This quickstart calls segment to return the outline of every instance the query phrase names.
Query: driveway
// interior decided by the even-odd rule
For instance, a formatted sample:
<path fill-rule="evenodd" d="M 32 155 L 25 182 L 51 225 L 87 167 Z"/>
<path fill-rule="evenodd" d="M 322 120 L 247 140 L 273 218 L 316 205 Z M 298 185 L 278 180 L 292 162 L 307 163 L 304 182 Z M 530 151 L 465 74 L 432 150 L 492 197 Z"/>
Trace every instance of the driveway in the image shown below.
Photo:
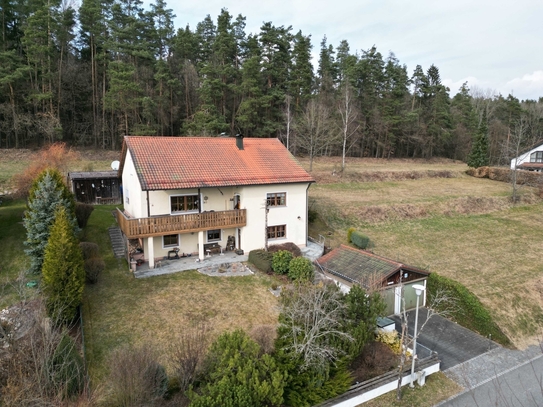
<path fill-rule="evenodd" d="M 441 370 L 444 371 L 467 361 L 485 353 L 492 349 L 499 347 L 496 343 L 449 320 L 438 315 L 433 315 L 428 321 L 421 332 L 421 328 L 427 317 L 427 308 L 419 308 L 418 329 L 419 336 L 417 340 L 417 344 L 421 344 L 432 351 L 437 352 L 441 362 Z M 408 333 L 413 336 L 413 332 L 415 317 L 415 310 L 407 312 L 408 320 Z M 401 324 L 399 316 L 388 317 L 395 321 L 397 330 L 401 333 Z"/>

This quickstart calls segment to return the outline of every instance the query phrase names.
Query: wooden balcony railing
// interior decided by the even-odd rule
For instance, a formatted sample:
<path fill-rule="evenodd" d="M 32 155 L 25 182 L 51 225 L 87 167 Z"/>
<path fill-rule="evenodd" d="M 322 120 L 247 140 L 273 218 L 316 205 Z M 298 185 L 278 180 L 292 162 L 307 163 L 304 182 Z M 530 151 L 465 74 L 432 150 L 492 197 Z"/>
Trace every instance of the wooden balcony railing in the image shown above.
<path fill-rule="evenodd" d="M 209 212 L 195 213 L 179 215 L 168 215 L 143 218 L 129 218 L 121 211 L 118 208 L 116 214 L 118 224 L 125 235 L 130 239 L 179 233 L 195 232 L 204 230 L 229 228 L 246 226 L 246 209 L 236 210 Z"/>

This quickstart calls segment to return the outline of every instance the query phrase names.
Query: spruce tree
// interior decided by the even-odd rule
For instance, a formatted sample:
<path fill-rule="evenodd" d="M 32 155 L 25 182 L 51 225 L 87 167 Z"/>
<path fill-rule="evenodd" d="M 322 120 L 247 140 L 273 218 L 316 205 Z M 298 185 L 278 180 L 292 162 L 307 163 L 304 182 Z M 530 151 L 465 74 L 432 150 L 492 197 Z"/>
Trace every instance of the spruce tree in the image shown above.
<path fill-rule="evenodd" d="M 476 133 L 473 141 L 472 148 L 468 156 L 467 161 L 468 166 L 472 168 L 477 168 L 489 165 L 489 151 L 488 132 L 486 112 L 483 112 L 483 116 L 480 124 Z"/>
<path fill-rule="evenodd" d="M 60 205 L 55 212 L 55 218 L 45 250 L 42 272 L 42 279 L 43 291 L 45 295 L 48 314 L 56 323 L 68 323 L 74 320 L 77 307 L 81 304 L 83 293 L 85 277 L 82 252 L 65 208 Z"/>
<path fill-rule="evenodd" d="M 78 231 L 77 223 L 75 215 L 75 202 L 72 194 L 63 183 L 61 174 L 58 171 L 49 169 L 40 173 L 34 182 L 29 192 L 29 196 L 27 205 L 27 209 L 23 223 L 27 231 L 27 238 L 24 243 L 27 247 L 24 252 L 29 256 L 31 261 L 30 272 L 37 275 L 41 270 L 44 256 L 44 252 L 49 236 L 50 228 L 54 221 L 56 208 L 60 205 L 66 208 L 69 222 L 74 233 Z"/>

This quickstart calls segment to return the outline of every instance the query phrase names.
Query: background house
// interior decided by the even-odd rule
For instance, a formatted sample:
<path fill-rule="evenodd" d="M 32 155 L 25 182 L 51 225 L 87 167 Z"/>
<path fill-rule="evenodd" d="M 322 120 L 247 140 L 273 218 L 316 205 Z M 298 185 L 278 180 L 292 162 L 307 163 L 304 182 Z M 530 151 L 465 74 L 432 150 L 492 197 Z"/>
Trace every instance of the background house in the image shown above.
<path fill-rule="evenodd" d="M 531 147 L 524 151 L 517 157 L 513 158 L 511 161 L 511 169 L 522 169 L 534 171 L 539 171 L 539 172 L 543 170 L 543 141 L 539 141 Z"/>
<path fill-rule="evenodd" d="M 386 315 L 398 314 L 402 309 L 402 297 L 405 299 L 405 310 L 416 308 L 416 295 L 412 285 L 419 284 L 426 286 L 426 282 L 429 272 L 394 261 L 374 254 L 370 252 L 353 248 L 345 245 L 341 245 L 316 261 L 317 265 L 326 276 L 335 280 L 342 289 L 347 292 L 353 284 L 358 284 L 366 290 L 380 290 L 386 304 Z M 424 306 L 426 302 L 426 292 L 421 297 L 421 302 L 420 306 Z"/>
<path fill-rule="evenodd" d="M 152 269 L 154 262 L 176 249 L 181 253 L 197 253 L 202 260 L 208 249 L 230 250 L 235 248 L 247 251 L 264 247 L 267 239 L 269 244 L 290 241 L 303 248 L 307 242 L 307 191 L 313 179 L 277 139 L 213 137 L 150 137 L 128 136 L 124 138 L 119 172 L 122 176 L 124 209 L 117 212 L 117 220 L 126 239 L 141 239 L 144 255 Z"/>

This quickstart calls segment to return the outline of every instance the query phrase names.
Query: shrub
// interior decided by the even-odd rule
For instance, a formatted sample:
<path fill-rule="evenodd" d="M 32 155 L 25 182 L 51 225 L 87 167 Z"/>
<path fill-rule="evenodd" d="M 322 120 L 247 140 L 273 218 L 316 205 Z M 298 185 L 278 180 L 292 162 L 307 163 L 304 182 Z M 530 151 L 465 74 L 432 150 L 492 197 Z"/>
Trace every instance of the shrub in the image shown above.
<path fill-rule="evenodd" d="M 348 243 L 351 243 L 351 239 L 352 233 L 356 231 L 357 230 L 353 227 L 350 227 L 347 231 L 347 239 Z"/>
<path fill-rule="evenodd" d="M 273 254 L 268 252 L 263 249 L 258 249 L 250 252 L 247 260 L 264 273 L 272 273 L 272 264 Z"/>
<path fill-rule="evenodd" d="M 298 257 L 302 255 L 300 248 L 295 244 L 291 242 L 288 242 L 280 244 L 274 245 L 269 246 L 268 251 L 268 252 L 273 253 L 275 253 L 281 250 L 286 250 L 292 253 L 293 257 Z"/>
<path fill-rule="evenodd" d="M 81 229 L 85 227 L 86 227 L 89 218 L 94 208 L 92 205 L 76 202 L 75 207 L 75 213 L 78 225 Z"/>
<path fill-rule="evenodd" d="M 352 243 L 359 248 L 365 250 L 368 246 L 370 241 L 369 237 L 357 231 L 353 231 L 351 234 L 350 238 Z"/>
<path fill-rule="evenodd" d="M 90 242 L 82 242 L 79 244 L 82 251 L 84 261 L 92 258 L 99 257 L 99 247 L 96 243 Z"/>
<path fill-rule="evenodd" d="M 84 366 L 83 361 L 77 350 L 74 340 L 69 335 L 64 334 L 60 342 L 56 348 L 49 363 L 49 375 L 56 389 L 62 389 L 62 398 L 68 398 L 81 393 L 84 385 Z"/>
<path fill-rule="evenodd" d="M 272 263 L 272 268 L 275 273 L 280 274 L 287 274 L 289 270 L 289 266 L 290 262 L 293 258 L 292 253 L 286 250 L 281 250 L 273 254 Z"/>
<path fill-rule="evenodd" d="M 401 341 L 396 331 L 389 331 L 379 330 L 376 336 L 376 340 L 387 345 L 395 354 L 399 355 L 401 352 Z"/>
<path fill-rule="evenodd" d="M 156 360 L 155 355 L 150 346 L 145 346 L 135 349 L 126 347 L 118 350 L 113 354 L 111 361 L 109 383 L 111 387 L 112 397 L 112 401 L 115 406 L 134 406 L 153 405 L 154 402 L 164 396 L 167 390 L 167 386 L 168 382 L 164 367 L 159 364 Z"/>
<path fill-rule="evenodd" d="M 317 220 L 318 216 L 318 212 L 315 210 L 309 209 L 308 212 L 308 221 L 309 223 L 313 223 Z"/>
<path fill-rule="evenodd" d="M 302 257 L 298 257 L 292 259 L 289 264 L 289 268 L 288 275 L 292 280 L 297 281 L 309 281 L 313 279 L 314 271 L 313 266 L 310 260 L 306 258 Z"/>
<path fill-rule="evenodd" d="M 100 274 L 105 268 L 105 263 L 103 259 L 99 257 L 88 258 L 84 263 L 85 277 L 87 283 L 91 284 L 95 284 L 98 280 Z"/>

